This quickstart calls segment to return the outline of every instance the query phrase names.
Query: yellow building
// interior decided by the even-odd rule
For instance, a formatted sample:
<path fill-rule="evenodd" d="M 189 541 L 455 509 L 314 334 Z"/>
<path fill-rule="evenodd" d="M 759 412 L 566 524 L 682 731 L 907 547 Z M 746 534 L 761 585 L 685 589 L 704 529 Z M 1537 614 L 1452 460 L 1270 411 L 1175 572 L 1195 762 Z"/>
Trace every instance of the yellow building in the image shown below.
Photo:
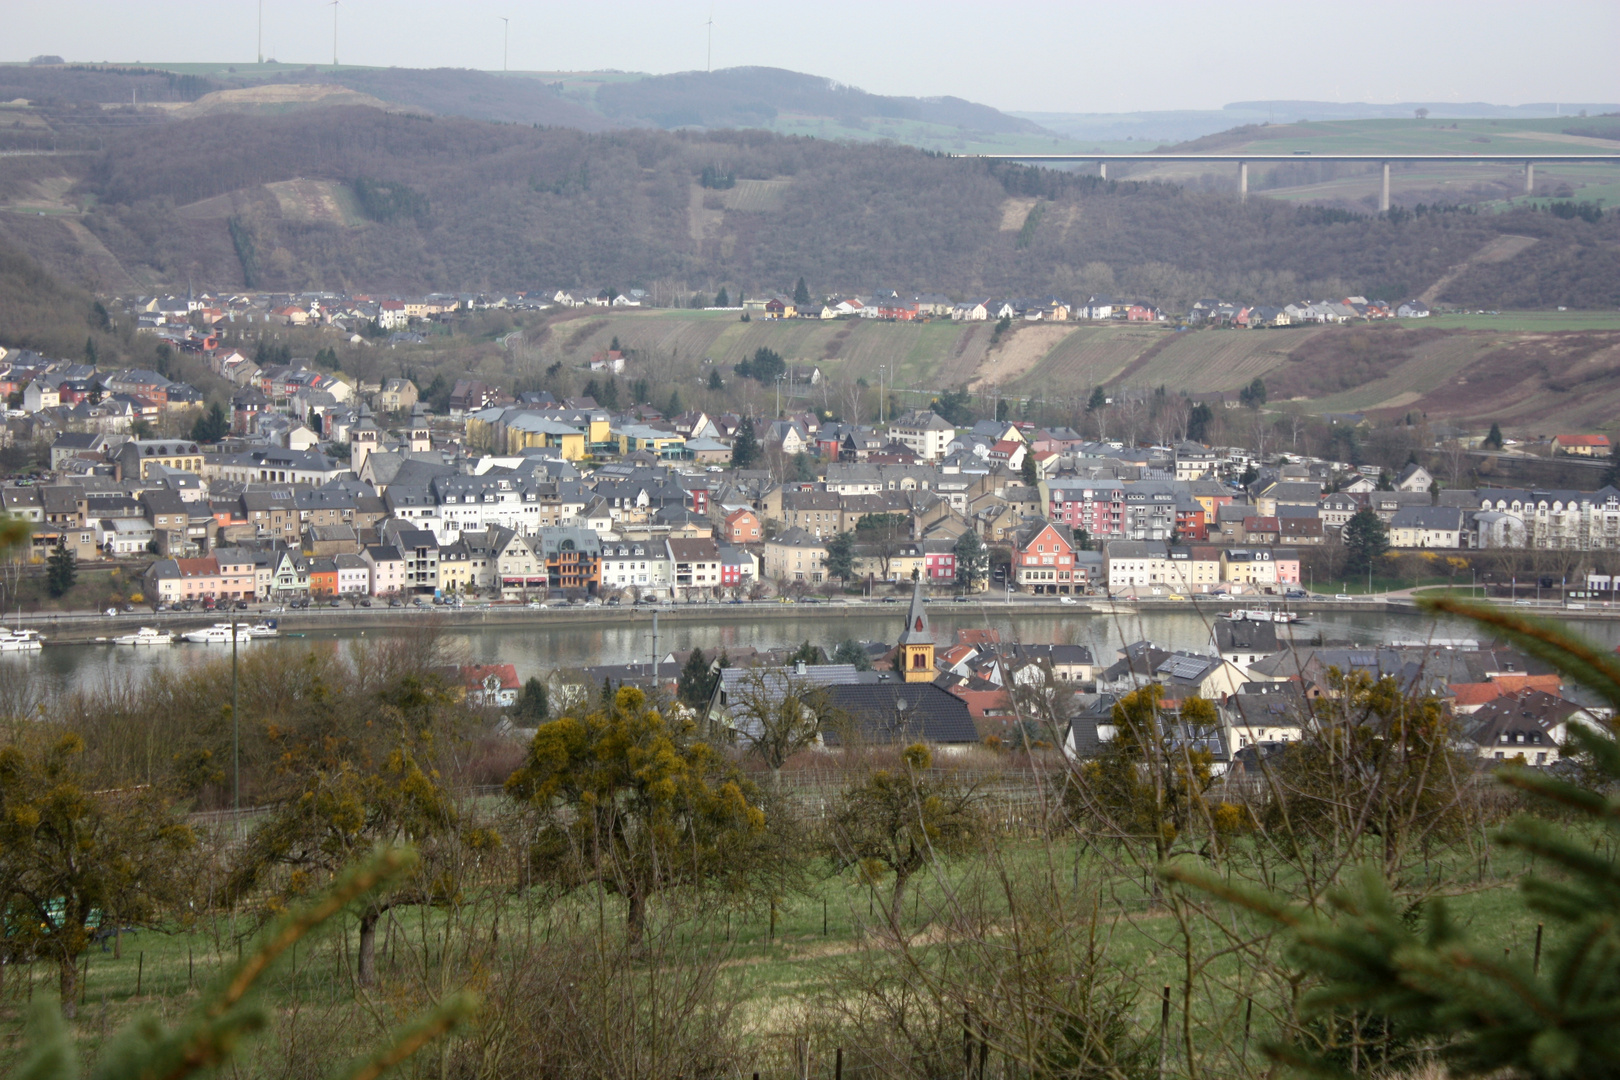
<path fill-rule="evenodd" d="M 915 588 L 905 627 L 898 640 L 899 651 L 902 663 L 904 680 L 909 683 L 920 682 L 932 682 L 937 674 L 934 667 L 934 650 L 935 644 L 925 609 L 923 585 L 919 581 Z"/>

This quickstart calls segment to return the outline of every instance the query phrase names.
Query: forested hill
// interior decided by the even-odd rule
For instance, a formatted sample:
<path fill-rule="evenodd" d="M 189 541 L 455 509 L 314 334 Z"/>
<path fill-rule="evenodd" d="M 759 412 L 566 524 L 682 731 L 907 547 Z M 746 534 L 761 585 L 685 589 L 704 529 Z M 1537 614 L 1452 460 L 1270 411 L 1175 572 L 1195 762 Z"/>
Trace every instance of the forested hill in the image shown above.
<path fill-rule="evenodd" d="M 41 199 L 51 213 L 0 213 L 0 230 L 64 278 L 106 291 L 127 291 L 193 282 L 215 288 L 495 289 L 641 286 L 667 298 L 712 292 L 723 281 L 753 292 L 790 287 L 802 275 L 818 291 L 894 288 L 988 295 L 1124 293 L 1175 308 L 1203 294 L 1279 303 L 1304 295 L 1412 296 L 1450 275 L 1439 299 L 1492 307 L 1620 305 L 1620 221 L 1613 213 L 1593 222 L 1526 210 L 1496 215 L 1450 212 L 1378 218 L 1153 184 L 1114 182 L 875 144 L 848 144 L 747 132 L 579 131 L 394 114 L 371 108 L 342 107 L 280 115 L 220 115 L 110 132 L 100 152 L 0 160 L 0 195 L 15 209 Z M 1503 234 L 1522 236 L 1506 260 L 1472 259 Z"/>

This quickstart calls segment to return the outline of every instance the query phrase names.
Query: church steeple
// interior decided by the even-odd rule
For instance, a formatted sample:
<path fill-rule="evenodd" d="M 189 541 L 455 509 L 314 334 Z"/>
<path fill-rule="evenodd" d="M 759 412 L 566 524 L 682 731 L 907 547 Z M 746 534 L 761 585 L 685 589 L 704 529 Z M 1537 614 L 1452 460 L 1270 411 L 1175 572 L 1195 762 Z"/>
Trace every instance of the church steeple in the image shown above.
<path fill-rule="evenodd" d="M 903 677 L 905 682 L 931 682 L 937 676 L 934 667 L 934 638 L 925 608 L 923 584 L 919 581 L 915 587 L 904 630 L 898 640 L 899 650 L 903 668 Z"/>

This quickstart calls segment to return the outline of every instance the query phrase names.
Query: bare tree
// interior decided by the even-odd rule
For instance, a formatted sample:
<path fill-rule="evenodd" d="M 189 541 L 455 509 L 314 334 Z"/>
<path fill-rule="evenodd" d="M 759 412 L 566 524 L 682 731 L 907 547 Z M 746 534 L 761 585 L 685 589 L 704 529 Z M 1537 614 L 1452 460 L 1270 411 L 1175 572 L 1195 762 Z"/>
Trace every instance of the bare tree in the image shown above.
<path fill-rule="evenodd" d="M 727 705 L 729 725 L 736 738 L 770 770 L 773 786 L 779 786 L 781 769 L 794 754 L 818 742 L 824 725 L 834 720 L 833 710 L 824 687 L 790 669 L 755 668 L 743 673 L 730 691 Z"/>

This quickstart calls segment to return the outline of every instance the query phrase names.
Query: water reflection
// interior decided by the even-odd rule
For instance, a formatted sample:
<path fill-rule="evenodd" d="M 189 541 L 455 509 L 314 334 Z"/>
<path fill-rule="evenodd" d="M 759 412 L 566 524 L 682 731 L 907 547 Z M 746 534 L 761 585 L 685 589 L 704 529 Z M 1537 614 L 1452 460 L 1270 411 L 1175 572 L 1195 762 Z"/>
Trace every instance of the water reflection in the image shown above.
<path fill-rule="evenodd" d="M 621 625 L 448 626 L 445 631 L 446 642 L 470 661 L 513 663 L 522 677 L 563 667 L 650 661 L 654 648 L 651 619 L 627 613 Z M 1210 639 L 1209 618 L 1185 612 L 1136 614 L 1119 616 L 1046 614 L 1008 616 L 992 606 L 955 605 L 930 611 L 942 642 L 957 628 L 993 626 L 1009 641 L 1087 644 L 1102 662 L 1110 662 L 1121 644 L 1145 638 L 1164 648 L 1207 651 Z M 52 692 L 130 683 L 159 668 L 178 668 L 229 656 L 229 648 L 193 645 L 135 648 L 98 645 L 48 647 L 38 653 L 0 653 L 0 681 L 21 680 Z M 719 616 L 712 622 L 661 622 L 656 649 L 661 656 L 696 646 L 708 653 L 729 649 L 792 646 L 806 640 L 828 647 L 845 638 L 892 642 L 901 629 L 903 610 L 857 610 L 842 618 L 752 621 Z M 1308 643 L 1315 637 L 1366 644 L 1437 638 L 1479 638 L 1480 632 L 1468 624 L 1413 615 L 1356 614 L 1329 612 L 1292 628 L 1297 640 Z M 322 641 L 345 641 L 380 633 L 354 629 L 256 641 L 243 649 L 301 649 Z M 1620 622 L 1594 621 L 1575 624 L 1575 629 L 1612 648 L 1620 641 Z"/>

